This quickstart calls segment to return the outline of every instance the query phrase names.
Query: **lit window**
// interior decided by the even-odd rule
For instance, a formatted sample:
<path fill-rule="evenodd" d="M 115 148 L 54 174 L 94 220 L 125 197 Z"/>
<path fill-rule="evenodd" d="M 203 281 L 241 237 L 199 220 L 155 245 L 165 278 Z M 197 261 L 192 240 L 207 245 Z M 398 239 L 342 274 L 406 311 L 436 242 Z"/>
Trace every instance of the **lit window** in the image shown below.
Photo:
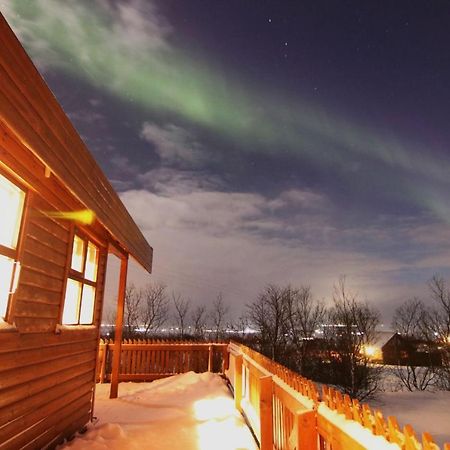
<path fill-rule="evenodd" d="M 80 299 L 81 299 L 82 283 L 69 278 L 67 281 L 67 283 L 63 316 L 62 320 L 64 324 L 77 324 L 78 322 Z"/>
<path fill-rule="evenodd" d="M 83 291 L 80 312 L 80 324 L 91 324 L 93 320 L 93 315 L 95 295 L 95 288 L 89 285 L 83 285 Z"/>
<path fill-rule="evenodd" d="M 85 245 L 85 241 L 81 238 L 75 234 L 74 238 L 72 255 L 71 268 L 72 269 L 78 272 L 83 272 L 84 260 L 84 256 L 85 252 L 84 249 Z"/>
<path fill-rule="evenodd" d="M 0 245 L 2 245 L 12 249 L 16 249 L 22 214 L 25 195 L 25 193 L 7 179 L 0 174 L 0 205 L 2 213 L 4 212 L 1 222 L 0 233 Z"/>
<path fill-rule="evenodd" d="M 85 271 L 85 275 L 86 279 L 91 280 L 89 281 L 96 282 L 97 272 L 98 248 L 93 244 L 89 242 L 87 251 L 87 255 Z"/>
<path fill-rule="evenodd" d="M 73 243 L 71 265 L 67 282 L 62 319 L 62 324 L 67 325 L 88 325 L 93 323 L 97 275 L 99 251 L 98 247 L 94 244 L 81 236 L 75 234 Z"/>
<path fill-rule="evenodd" d="M 4 176 L 0 175 L 0 210 L 3 212 L 0 220 L 0 320 L 4 320 L 6 316 L 8 308 L 8 303 L 11 295 L 15 290 L 17 286 L 20 269 L 20 265 L 17 259 L 17 246 L 24 205 L 25 196 L 25 192 L 18 187 Z"/>

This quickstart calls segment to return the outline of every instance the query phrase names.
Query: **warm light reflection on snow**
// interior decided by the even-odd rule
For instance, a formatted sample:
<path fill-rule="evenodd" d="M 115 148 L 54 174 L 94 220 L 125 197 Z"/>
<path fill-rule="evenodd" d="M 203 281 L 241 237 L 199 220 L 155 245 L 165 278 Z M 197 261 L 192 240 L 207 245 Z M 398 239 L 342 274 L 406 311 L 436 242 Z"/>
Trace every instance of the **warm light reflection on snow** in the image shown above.
<path fill-rule="evenodd" d="M 234 401 L 226 385 L 219 375 L 208 372 L 202 374 L 190 372 L 147 383 L 120 383 L 119 399 L 109 400 L 109 385 L 100 383 L 96 388 L 95 414 L 99 421 L 89 426 L 89 431 L 66 444 L 65 448 L 72 450 L 139 450 L 143 449 L 160 450 L 174 449 L 191 450 L 257 450 L 258 446 L 240 414 L 234 408 Z"/>
<path fill-rule="evenodd" d="M 200 423 L 196 426 L 198 437 L 198 449 L 203 450 L 238 449 L 242 450 L 247 449 L 253 449 L 255 445 L 246 427 L 235 408 L 233 399 L 229 397 L 216 397 L 216 398 L 200 400 L 193 404 L 195 417 Z M 242 443 L 247 441 L 248 445 L 243 447 Z"/>
<path fill-rule="evenodd" d="M 195 416 L 197 420 L 202 420 L 224 419 L 230 416 L 234 415 L 235 411 L 234 404 L 231 398 L 224 397 L 217 397 L 217 398 L 201 400 L 197 401 L 194 405 Z"/>

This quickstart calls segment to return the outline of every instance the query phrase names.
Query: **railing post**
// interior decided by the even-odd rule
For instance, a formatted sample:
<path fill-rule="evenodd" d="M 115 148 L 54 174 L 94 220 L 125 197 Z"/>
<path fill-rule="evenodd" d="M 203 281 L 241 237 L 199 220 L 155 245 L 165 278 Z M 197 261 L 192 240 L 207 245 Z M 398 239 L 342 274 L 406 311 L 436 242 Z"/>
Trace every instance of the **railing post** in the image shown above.
<path fill-rule="evenodd" d="M 238 354 L 235 358 L 235 383 L 234 388 L 235 404 L 235 408 L 240 412 L 242 412 L 241 402 L 242 398 L 242 378 L 243 356 Z"/>
<path fill-rule="evenodd" d="M 99 380 L 100 384 L 105 382 L 106 372 L 106 366 L 108 347 L 108 342 L 103 342 L 105 343 L 101 344 L 102 350 L 102 356 L 100 369 Z"/>
<path fill-rule="evenodd" d="M 128 268 L 128 255 L 121 258 L 119 285 L 117 307 L 114 348 L 113 355 L 110 392 L 110 399 L 117 398 L 118 394 L 118 388 L 120 368 L 122 339 L 123 323 L 125 299 L 127 274 Z"/>
<path fill-rule="evenodd" d="M 264 376 L 259 379 L 260 383 L 260 391 L 259 395 L 260 399 L 260 450 L 273 450 L 273 385 L 272 376 Z"/>
<path fill-rule="evenodd" d="M 224 375 L 227 369 L 228 371 L 229 365 L 229 356 L 228 345 L 223 345 L 222 348 L 222 372 Z"/>
<path fill-rule="evenodd" d="M 212 372 L 213 368 L 213 345 L 209 345 L 208 362 L 208 372 Z"/>
<path fill-rule="evenodd" d="M 297 412 L 295 417 L 297 430 L 297 450 L 316 450 L 318 445 L 317 424 L 317 420 L 316 411 L 305 410 Z"/>

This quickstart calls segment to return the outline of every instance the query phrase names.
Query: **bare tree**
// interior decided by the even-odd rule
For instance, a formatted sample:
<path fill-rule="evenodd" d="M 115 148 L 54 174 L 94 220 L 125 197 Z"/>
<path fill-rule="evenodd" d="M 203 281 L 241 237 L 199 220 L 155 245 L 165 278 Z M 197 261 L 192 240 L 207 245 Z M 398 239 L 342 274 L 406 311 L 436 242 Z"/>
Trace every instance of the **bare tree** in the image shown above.
<path fill-rule="evenodd" d="M 287 288 L 285 294 L 287 311 L 286 315 L 288 327 L 287 331 L 292 345 L 295 349 L 294 358 L 294 369 L 304 376 L 312 376 L 312 372 L 315 361 L 311 354 L 315 332 L 323 323 L 325 315 L 325 309 L 324 304 L 313 299 L 310 287 L 303 286 L 298 289 Z"/>
<path fill-rule="evenodd" d="M 261 292 L 256 300 L 247 306 L 249 319 L 259 332 L 260 340 L 260 351 L 278 362 L 282 362 L 282 354 L 286 343 L 287 307 L 287 297 L 289 294 L 290 287 L 286 288 L 282 288 L 274 284 L 270 284 Z"/>
<path fill-rule="evenodd" d="M 439 378 L 435 362 L 429 348 L 427 353 L 421 353 L 429 358 L 421 357 L 419 362 L 417 347 L 421 342 L 429 343 L 429 316 L 422 302 L 418 298 L 413 298 L 406 301 L 396 309 L 393 317 L 392 326 L 401 336 L 402 348 L 397 350 L 397 363 L 393 370 L 394 374 L 405 388 L 410 391 L 419 390 L 425 390 L 436 384 Z"/>
<path fill-rule="evenodd" d="M 161 284 L 148 284 L 142 291 L 142 314 L 141 316 L 144 336 L 147 337 L 153 333 L 157 332 L 167 320 L 169 311 L 169 304 L 165 290 L 167 288 Z"/>
<path fill-rule="evenodd" d="M 187 315 L 189 311 L 190 305 L 190 300 L 184 298 L 179 294 L 175 294 L 173 291 L 172 296 L 172 300 L 175 310 L 175 317 L 179 331 L 179 334 L 182 340 L 185 336 Z"/>
<path fill-rule="evenodd" d="M 244 315 L 239 316 L 234 322 L 231 327 L 237 333 L 239 338 L 243 340 L 247 337 L 246 334 L 247 330 L 249 327 L 249 320 L 248 315 L 244 314 Z"/>
<path fill-rule="evenodd" d="M 440 349 L 441 359 L 441 368 L 438 370 L 439 374 L 440 387 L 450 391 L 450 290 L 442 276 L 434 275 L 429 284 L 434 302 L 434 306 L 428 310 L 428 338 L 435 341 Z"/>
<path fill-rule="evenodd" d="M 329 311 L 328 316 L 329 325 L 324 329 L 329 348 L 329 366 L 332 383 L 340 386 L 344 392 L 355 398 L 362 399 L 373 396 L 379 388 L 380 370 L 372 365 L 364 350 L 368 346 L 374 343 L 376 329 L 380 321 L 378 312 L 371 308 L 367 303 L 363 303 L 358 300 L 356 294 L 351 293 L 346 287 L 345 278 L 341 277 L 338 283 L 334 286 L 333 305 Z"/>
<path fill-rule="evenodd" d="M 139 327 L 141 319 L 142 313 L 142 300 L 143 294 L 141 289 L 137 289 L 134 285 L 135 284 L 131 284 L 126 287 L 125 295 L 125 299 L 124 320 L 125 327 L 123 335 L 124 338 L 130 338 L 134 337 Z"/>
<path fill-rule="evenodd" d="M 211 318 L 215 336 L 215 340 L 218 341 L 223 335 L 226 318 L 229 310 L 229 307 L 225 305 L 222 293 L 219 293 L 213 303 L 212 307 Z"/>
<path fill-rule="evenodd" d="M 191 315 L 191 319 L 193 327 L 193 331 L 194 335 L 197 339 L 203 339 L 205 334 L 207 315 L 205 306 L 201 305 L 196 307 L 193 311 Z"/>
<path fill-rule="evenodd" d="M 417 298 L 415 297 L 409 300 L 408 300 L 396 309 L 393 317 L 392 324 L 393 329 L 402 335 L 407 336 L 413 336 L 418 337 L 425 328 L 423 323 L 424 319 L 425 309 L 422 302 Z"/>

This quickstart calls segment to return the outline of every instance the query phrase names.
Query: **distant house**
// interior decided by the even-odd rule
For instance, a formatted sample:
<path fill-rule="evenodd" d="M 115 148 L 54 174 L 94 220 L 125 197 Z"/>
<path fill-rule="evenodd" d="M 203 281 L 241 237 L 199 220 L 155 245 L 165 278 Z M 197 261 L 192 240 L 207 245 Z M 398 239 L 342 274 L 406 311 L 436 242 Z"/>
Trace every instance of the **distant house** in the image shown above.
<path fill-rule="evenodd" d="M 129 254 L 149 272 L 152 266 L 152 250 L 137 227 L 56 100 L 0 13 L 0 449 L 35 449 L 53 446 L 81 428 L 92 418 L 95 371 L 104 289 L 107 254 L 112 252 L 121 258 L 121 275 L 119 293 L 119 313 L 123 303 Z"/>
<path fill-rule="evenodd" d="M 434 366 L 438 366 L 442 364 L 442 352 L 439 348 L 436 343 L 412 338 L 400 335 L 399 333 L 396 333 L 382 346 L 383 360 L 384 364 L 395 365 Z"/>

